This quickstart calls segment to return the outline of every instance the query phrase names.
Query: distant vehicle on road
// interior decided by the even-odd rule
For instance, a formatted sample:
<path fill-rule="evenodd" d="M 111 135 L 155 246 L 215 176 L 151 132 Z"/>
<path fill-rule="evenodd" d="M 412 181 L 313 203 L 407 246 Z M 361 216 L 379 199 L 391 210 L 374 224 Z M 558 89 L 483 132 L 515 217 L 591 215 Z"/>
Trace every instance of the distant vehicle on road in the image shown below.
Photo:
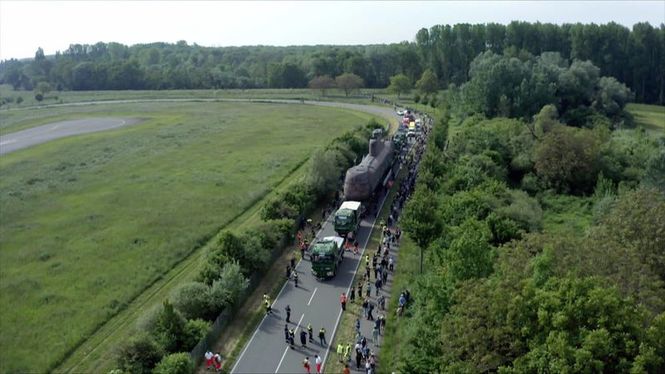
<path fill-rule="evenodd" d="M 339 266 L 343 259 L 345 238 L 337 236 L 329 236 L 315 242 L 311 249 L 311 256 L 312 272 L 317 278 L 322 279 L 330 277 L 334 277 L 337 273 Z"/>

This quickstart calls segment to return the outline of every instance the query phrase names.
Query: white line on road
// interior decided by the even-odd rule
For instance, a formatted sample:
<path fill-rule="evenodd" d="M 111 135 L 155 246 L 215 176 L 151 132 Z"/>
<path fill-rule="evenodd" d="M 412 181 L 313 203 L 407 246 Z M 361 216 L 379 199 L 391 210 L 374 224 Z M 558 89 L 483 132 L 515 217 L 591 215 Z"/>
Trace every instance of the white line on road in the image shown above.
<path fill-rule="evenodd" d="M 276 374 L 279 370 L 289 348 L 290 347 L 287 347 L 284 352 L 281 358 L 275 371 Z M 303 313 L 295 329 L 294 330 L 294 335 L 296 334 L 299 327 L 304 317 L 304 313 Z"/>
<path fill-rule="evenodd" d="M 267 316 L 267 314 L 259 324 L 256 328 L 252 336 L 248 342 L 238 358 L 237 358 L 235 363 L 230 373 L 234 373 L 238 365 L 241 361 L 243 356 L 251 345 L 253 340 L 260 329 L 260 327 L 264 322 Z M 277 296 L 270 307 L 274 307 L 277 301 L 289 282 L 287 279 L 284 283 Z M 302 258 L 296 265 L 296 271 L 302 260 Z"/>
<path fill-rule="evenodd" d="M 315 288 L 315 289 L 312 294 L 307 305 L 309 306 L 318 288 Z"/>
<path fill-rule="evenodd" d="M 10 144 L 17 142 L 17 140 L 15 139 L 10 139 L 12 140 L 3 141 L 5 142 L 0 142 L 0 146 Z"/>

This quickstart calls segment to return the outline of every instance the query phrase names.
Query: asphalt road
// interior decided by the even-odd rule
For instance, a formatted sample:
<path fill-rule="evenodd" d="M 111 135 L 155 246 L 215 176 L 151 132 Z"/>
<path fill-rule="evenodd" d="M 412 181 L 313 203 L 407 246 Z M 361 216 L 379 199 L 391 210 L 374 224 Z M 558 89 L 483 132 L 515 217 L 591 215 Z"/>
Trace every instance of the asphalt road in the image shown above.
<path fill-rule="evenodd" d="M 72 120 L 53 123 L 31 128 L 5 135 L 0 136 L 0 155 L 2 155 L 28 147 L 43 143 L 52 140 L 75 135 L 114 129 L 135 124 L 142 120 L 134 118 L 90 118 L 86 119 Z"/>
<path fill-rule="evenodd" d="M 356 255 L 349 251 L 345 252 L 344 258 L 336 276 L 326 280 L 317 280 L 311 270 L 311 263 L 308 259 L 300 261 L 296 267 L 299 277 L 299 283 L 297 289 L 292 280 L 286 283 L 272 304 L 273 314 L 265 316 L 242 351 L 231 372 L 236 373 L 304 373 L 302 362 L 308 356 L 315 374 L 314 355 L 319 355 L 323 361 L 323 369 L 331 351 L 335 355 L 335 348 L 319 343 L 318 332 L 321 327 L 325 328 L 327 344 L 331 342 L 342 314 L 339 298 L 342 292 L 348 295 L 354 276 L 365 253 L 374 253 L 366 247 L 377 217 L 373 216 L 362 220 L 357 235 L 358 242 L 362 245 L 360 254 Z M 295 349 L 291 349 L 285 340 L 284 331 L 287 304 L 291 309 L 291 317 L 287 327 L 295 332 Z M 330 214 L 315 237 L 320 238 L 336 235 L 332 221 L 335 214 Z M 308 323 L 313 326 L 315 343 L 308 342 L 306 349 L 301 346 L 299 336 L 300 331 L 306 331 Z M 386 193 L 379 198 L 379 212 L 383 206 L 386 197 Z M 363 330 L 370 328 L 368 323 L 363 323 Z M 395 255 L 394 248 L 390 254 Z M 283 274 L 286 278 L 286 268 Z M 380 313 L 377 308 L 376 315 Z"/>
<path fill-rule="evenodd" d="M 325 280 L 317 280 L 312 273 L 310 260 L 300 261 L 296 266 L 299 276 L 298 289 L 292 281 L 287 282 L 272 305 L 273 315 L 266 315 L 246 345 L 233 368 L 231 373 L 298 373 L 303 372 L 302 361 L 309 356 L 313 371 L 315 373 L 314 355 L 318 354 L 325 362 L 329 352 L 329 346 L 319 344 L 318 332 L 321 327 L 326 328 L 326 340 L 330 343 L 342 313 L 339 297 L 343 291 L 348 294 L 354 275 L 365 250 L 357 256 L 347 250 L 336 277 Z M 358 242 L 365 248 L 374 225 L 375 217 L 368 217 L 361 222 L 358 232 Z M 291 349 L 285 341 L 284 332 L 286 314 L 285 309 L 288 304 L 291 309 L 291 322 L 288 327 L 295 330 L 295 349 Z M 310 322 L 314 330 L 315 343 L 307 343 L 307 348 L 301 348 L 299 334 Z M 331 213 L 316 238 L 336 235 L 332 223 L 333 215 Z M 378 201 L 383 205 L 385 195 Z"/>

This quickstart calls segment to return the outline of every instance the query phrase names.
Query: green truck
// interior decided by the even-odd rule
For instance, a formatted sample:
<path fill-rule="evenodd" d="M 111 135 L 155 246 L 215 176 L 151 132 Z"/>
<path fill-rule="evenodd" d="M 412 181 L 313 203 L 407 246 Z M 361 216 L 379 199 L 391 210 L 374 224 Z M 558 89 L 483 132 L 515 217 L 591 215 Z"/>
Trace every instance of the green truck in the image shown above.
<path fill-rule="evenodd" d="M 350 233 L 356 232 L 360 223 L 361 203 L 357 201 L 344 201 L 335 214 L 334 219 L 334 229 L 340 236 L 345 237 Z"/>
<path fill-rule="evenodd" d="M 343 259 L 344 249 L 344 238 L 336 236 L 330 236 L 319 240 L 311 246 L 310 251 L 312 268 L 312 272 L 317 278 L 322 279 L 335 276 Z"/>

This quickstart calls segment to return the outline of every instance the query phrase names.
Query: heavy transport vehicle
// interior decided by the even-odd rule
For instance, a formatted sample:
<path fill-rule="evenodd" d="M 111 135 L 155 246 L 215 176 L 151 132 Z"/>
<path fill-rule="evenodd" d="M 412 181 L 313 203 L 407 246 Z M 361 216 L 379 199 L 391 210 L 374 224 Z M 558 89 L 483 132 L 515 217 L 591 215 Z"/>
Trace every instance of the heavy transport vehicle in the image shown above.
<path fill-rule="evenodd" d="M 369 154 L 365 156 L 359 164 L 352 167 L 347 170 L 344 183 L 344 196 L 345 200 L 358 201 L 366 201 L 370 199 L 375 191 L 385 179 L 386 175 L 391 172 L 394 160 L 394 146 L 392 140 L 383 140 L 383 132 L 380 128 L 373 132 L 372 137 L 369 142 Z"/>
<path fill-rule="evenodd" d="M 335 232 L 342 237 L 346 237 L 350 233 L 355 233 L 357 230 L 361 220 L 361 214 L 362 204 L 357 201 L 345 201 L 336 212 L 334 216 L 334 221 L 333 223 Z"/>
<path fill-rule="evenodd" d="M 317 278 L 322 279 L 333 277 L 337 274 L 339 266 L 343 260 L 345 239 L 338 236 L 329 236 L 317 241 L 312 245 L 310 250 L 311 258 L 312 272 Z"/>

